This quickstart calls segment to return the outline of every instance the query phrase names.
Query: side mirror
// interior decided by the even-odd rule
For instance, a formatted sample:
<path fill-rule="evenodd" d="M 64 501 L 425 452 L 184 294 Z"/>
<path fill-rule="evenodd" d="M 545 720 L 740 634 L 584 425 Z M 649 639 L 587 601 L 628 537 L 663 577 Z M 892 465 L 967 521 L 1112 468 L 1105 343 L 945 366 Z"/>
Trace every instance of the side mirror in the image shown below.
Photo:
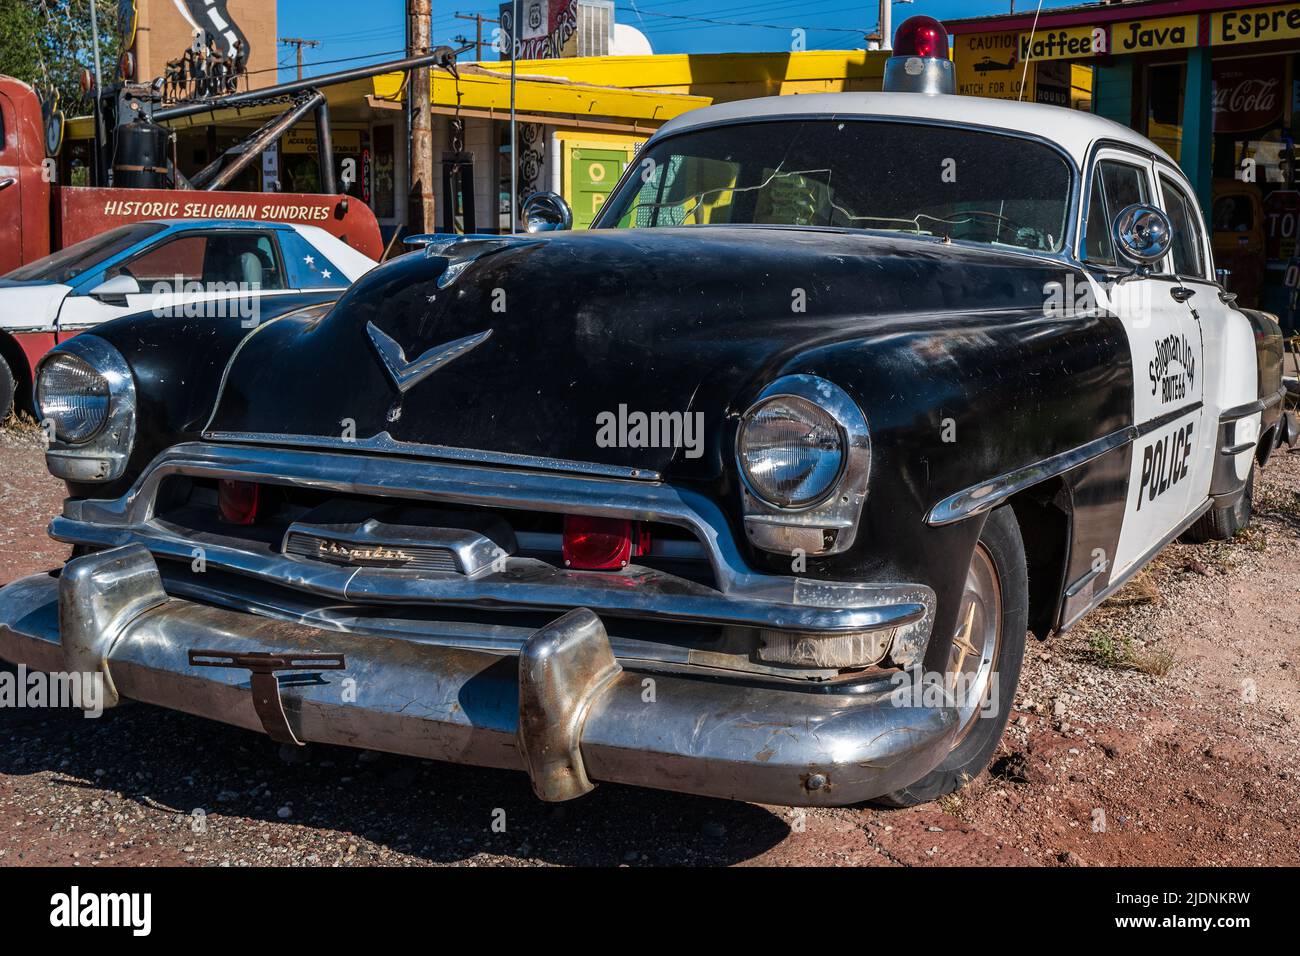
<path fill-rule="evenodd" d="M 127 296 L 140 294 L 141 290 L 137 281 L 134 277 L 124 274 L 120 274 L 101 283 L 90 290 L 88 294 L 95 299 L 111 304 L 120 304 L 125 305 Z"/>
<path fill-rule="evenodd" d="M 522 211 L 528 233 L 534 233 L 572 229 L 572 211 L 567 202 L 555 192 L 537 192 L 529 196 L 524 202 Z"/>
<path fill-rule="evenodd" d="M 1137 271 L 1142 274 L 1149 272 L 1152 265 L 1165 258 L 1171 247 L 1173 236 L 1173 228 L 1167 216 L 1156 208 L 1143 204 L 1134 204 L 1125 208 L 1116 216 L 1113 226 L 1114 237 L 1120 251 L 1128 258 L 1138 264 Z"/>

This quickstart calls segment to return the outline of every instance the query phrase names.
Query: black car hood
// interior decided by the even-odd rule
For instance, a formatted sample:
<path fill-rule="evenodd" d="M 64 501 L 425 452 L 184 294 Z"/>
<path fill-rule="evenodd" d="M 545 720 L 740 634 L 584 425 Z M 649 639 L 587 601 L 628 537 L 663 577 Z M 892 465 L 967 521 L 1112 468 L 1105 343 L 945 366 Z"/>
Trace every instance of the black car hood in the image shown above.
<path fill-rule="evenodd" d="M 286 319 L 257 330 L 241 347 L 228 372 L 209 433 L 369 438 L 386 432 L 396 441 L 514 453 L 705 477 L 717 476 L 725 451 L 725 426 L 766 382 L 790 368 L 793 360 L 835 342 L 914 329 L 916 321 L 964 313 L 1042 309 L 1044 283 L 1061 276 L 1064 266 L 1032 257 L 923 240 L 831 231 L 748 226 L 580 232 L 479 243 L 470 239 L 439 254 L 411 253 L 377 268 L 357 283 L 324 320 Z M 598 415 L 621 411 L 702 414 L 704 444 L 699 454 L 672 447 L 606 447 L 598 438 Z M 491 329 L 491 335 L 402 393 L 381 360 L 367 327 L 371 324 L 395 342 L 412 363 L 434 348 Z M 804 360 L 798 371 L 817 371 Z"/>

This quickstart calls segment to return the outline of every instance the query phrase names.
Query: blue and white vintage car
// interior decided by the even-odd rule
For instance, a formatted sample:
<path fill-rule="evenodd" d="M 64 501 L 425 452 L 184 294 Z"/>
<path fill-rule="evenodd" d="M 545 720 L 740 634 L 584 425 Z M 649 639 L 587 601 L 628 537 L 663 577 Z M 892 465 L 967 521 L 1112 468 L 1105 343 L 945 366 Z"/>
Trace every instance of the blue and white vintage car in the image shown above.
<path fill-rule="evenodd" d="M 302 292 L 341 292 L 377 263 L 317 226 L 252 221 L 205 219 L 143 221 L 122 225 L 20 267 L 0 279 L 0 419 L 4 419 L 15 399 L 23 406 L 31 392 L 33 364 L 58 341 L 118 317 L 144 312 L 182 317 L 230 303 L 230 317 L 245 318 L 256 300 Z"/>

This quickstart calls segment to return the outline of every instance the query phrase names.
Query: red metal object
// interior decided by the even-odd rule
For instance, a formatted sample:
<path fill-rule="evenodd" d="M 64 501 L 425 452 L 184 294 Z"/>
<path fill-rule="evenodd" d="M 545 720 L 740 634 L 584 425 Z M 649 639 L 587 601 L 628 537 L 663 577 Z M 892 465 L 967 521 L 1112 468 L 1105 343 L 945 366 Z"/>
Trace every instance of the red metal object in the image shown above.
<path fill-rule="evenodd" d="M 258 193 L 76 187 L 57 187 L 61 246 L 67 246 L 126 223 L 155 219 L 242 219 L 318 226 L 374 260 L 382 257 L 383 247 L 378 223 L 371 209 L 362 202 L 344 197 L 312 194 Z"/>
<path fill-rule="evenodd" d="M 948 35 L 943 25 L 937 20 L 928 16 L 912 16 L 902 23 L 895 35 L 893 52 L 895 56 L 949 59 Z"/>
<path fill-rule="evenodd" d="M 372 259 L 381 259 L 384 248 L 375 214 L 364 202 L 335 195 L 114 189 L 51 185 L 53 164 L 46 168 L 44 124 L 38 99 L 31 86 L 11 77 L 0 76 L 0 125 L 5 139 L 0 144 L 0 220 L 7 228 L 0 233 L 0 275 L 45 256 L 58 249 L 126 223 L 150 219 L 234 218 L 319 226 Z"/>
<path fill-rule="evenodd" d="M 27 359 L 32 371 L 41 357 L 58 343 L 59 339 L 54 332 L 33 332 L 31 333 L 18 333 L 13 335 L 13 339 L 17 342 Z M 71 337 L 69 333 L 61 336 L 65 340 Z"/>
<path fill-rule="evenodd" d="M 0 145 L 0 183 L 8 183 L 0 188 L 0 221 L 5 227 L 0 233 L 0 276 L 51 251 L 50 183 L 43 164 L 45 159 L 45 134 L 39 101 L 31 87 L 11 77 L 0 76 L 0 126 L 4 138 Z"/>

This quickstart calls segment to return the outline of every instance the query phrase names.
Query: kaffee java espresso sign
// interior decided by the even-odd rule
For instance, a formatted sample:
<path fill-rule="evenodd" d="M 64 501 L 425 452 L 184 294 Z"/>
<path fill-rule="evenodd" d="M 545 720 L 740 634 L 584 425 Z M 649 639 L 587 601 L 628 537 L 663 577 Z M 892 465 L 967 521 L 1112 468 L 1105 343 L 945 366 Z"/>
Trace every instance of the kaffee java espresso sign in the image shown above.
<path fill-rule="evenodd" d="M 1300 38 L 1300 2 L 1259 7 L 1241 7 L 1200 15 L 1194 13 L 1054 27 L 1049 20 L 1035 31 L 1016 34 L 1014 61 L 1006 64 L 1009 70 L 1026 61 L 1085 59 L 1106 55 L 1123 55 L 1178 50 L 1202 46 L 1220 46 Z M 1006 37 L 1007 33 L 967 35 L 971 52 L 981 47 L 979 40 Z M 959 70 L 962 65 L 963 51 L 959 43 L 956 50 Z"/>

